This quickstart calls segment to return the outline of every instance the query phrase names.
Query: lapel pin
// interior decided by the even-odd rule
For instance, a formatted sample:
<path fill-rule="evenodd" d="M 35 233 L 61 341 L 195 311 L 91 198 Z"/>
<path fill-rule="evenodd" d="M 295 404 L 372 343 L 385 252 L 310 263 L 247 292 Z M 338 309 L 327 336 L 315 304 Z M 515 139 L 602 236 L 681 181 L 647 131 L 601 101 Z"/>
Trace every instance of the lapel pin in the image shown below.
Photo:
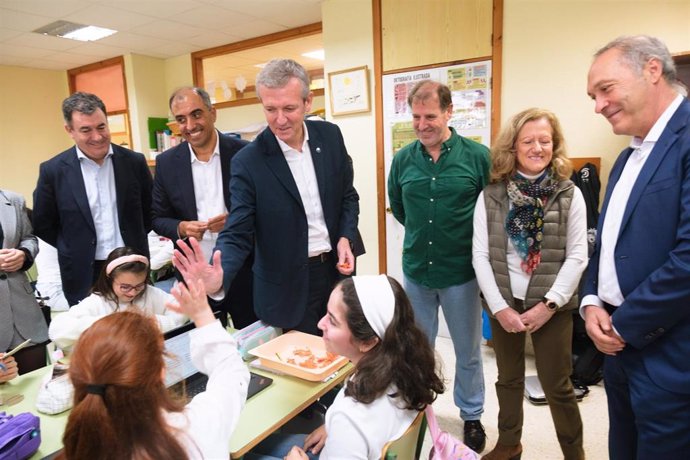
<path fill-rule="evenodd" d="M 317 152 L 315 153 L 319 153 L 321 152 L 321 148 L 320 147 L 316 147 L 315 151 Z"/>

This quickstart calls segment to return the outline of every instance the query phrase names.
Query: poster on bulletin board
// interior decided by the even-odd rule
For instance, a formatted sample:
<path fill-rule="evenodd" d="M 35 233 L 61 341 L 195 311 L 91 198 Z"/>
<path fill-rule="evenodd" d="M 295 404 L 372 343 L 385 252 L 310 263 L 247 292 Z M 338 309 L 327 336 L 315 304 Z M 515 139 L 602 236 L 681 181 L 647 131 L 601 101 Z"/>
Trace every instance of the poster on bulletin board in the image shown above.
<path fill-rule="evenodd" d="M 491 60 L 440 67 L 434 67 L 405 72 L 387 74 L 383 76 L 382 86 L 383 96 L 383 117 L 385 177 L 388 177 L 393 156 L 403 147 L 416 139 L 412 123 L 412 116 L 407 100 L 410 91 L 419 80 L 430 79 L 446 84 L 451 91 L 453 106 L 453 114 L 449 123 L 461 136 L 466 137 L 490 147 L 491 131 Z M 394 218 L 391 213 L 386 213 L 387 259 L 388 274 L 400 280 L 402 279 L 402 263 L 401 259 L 404 229 Z"/>

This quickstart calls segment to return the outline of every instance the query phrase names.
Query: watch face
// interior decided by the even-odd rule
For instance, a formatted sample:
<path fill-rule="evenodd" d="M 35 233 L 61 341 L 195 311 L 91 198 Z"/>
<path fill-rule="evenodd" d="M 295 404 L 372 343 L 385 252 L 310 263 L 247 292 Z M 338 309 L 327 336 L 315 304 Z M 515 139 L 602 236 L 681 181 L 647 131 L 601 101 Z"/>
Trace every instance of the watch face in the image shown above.
<path fill-rule="evenodd" d="M 548 300 L 545 303 L 546 307 L 551 311 L 557 310 L 558 306 L 555 302 Z"/>

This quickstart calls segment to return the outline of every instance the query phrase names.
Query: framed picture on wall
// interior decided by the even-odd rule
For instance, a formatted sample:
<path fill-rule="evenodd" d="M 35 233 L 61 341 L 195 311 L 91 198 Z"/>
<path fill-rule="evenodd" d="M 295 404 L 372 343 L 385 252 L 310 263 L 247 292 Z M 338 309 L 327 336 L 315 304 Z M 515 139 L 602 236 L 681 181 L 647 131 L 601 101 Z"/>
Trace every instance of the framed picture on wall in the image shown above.
<path fill-rule="evenodd" d="M 368 66 L 363 66 L 354 68 L 328 73 L 331 112 L 333 116 L 344 115 L 370 111 L 369 76 Z"/>

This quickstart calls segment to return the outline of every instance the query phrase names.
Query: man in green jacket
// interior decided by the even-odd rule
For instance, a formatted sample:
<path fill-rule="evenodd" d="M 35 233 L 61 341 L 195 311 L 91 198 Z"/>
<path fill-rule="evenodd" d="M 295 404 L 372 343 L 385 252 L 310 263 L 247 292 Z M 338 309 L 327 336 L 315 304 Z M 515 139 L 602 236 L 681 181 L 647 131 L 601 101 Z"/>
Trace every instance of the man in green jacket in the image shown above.
<path fill-rule="evenodd" d="M 407 99 L 413 116 L 413 126 L 418 140 L 404 147 L 394 157 L 388 179 L 389 198 L 393 215 L 405 228 L 403 256 L 404 287 L 411 301 L 417 322 L 433 344 L 438 331 L 438 306 L 442 307 L 454 346 L 456 357 L 454 399 L 464 423 L 464 442 L 479 453 L 485 448 L 485 433 L 480 420 L 484 403 L 484 383 L 480 349 L 481 337 L 481 310 L 478 286 L 472 266 L 472 241 L 473 213 L 476 199 L 488 181 L 490 165 L 489 151 L 485 146 L 460 136 L 448 125 L 453 113 L 451 93 L 447 86 L 430 80 L 417 83 Z"/>

